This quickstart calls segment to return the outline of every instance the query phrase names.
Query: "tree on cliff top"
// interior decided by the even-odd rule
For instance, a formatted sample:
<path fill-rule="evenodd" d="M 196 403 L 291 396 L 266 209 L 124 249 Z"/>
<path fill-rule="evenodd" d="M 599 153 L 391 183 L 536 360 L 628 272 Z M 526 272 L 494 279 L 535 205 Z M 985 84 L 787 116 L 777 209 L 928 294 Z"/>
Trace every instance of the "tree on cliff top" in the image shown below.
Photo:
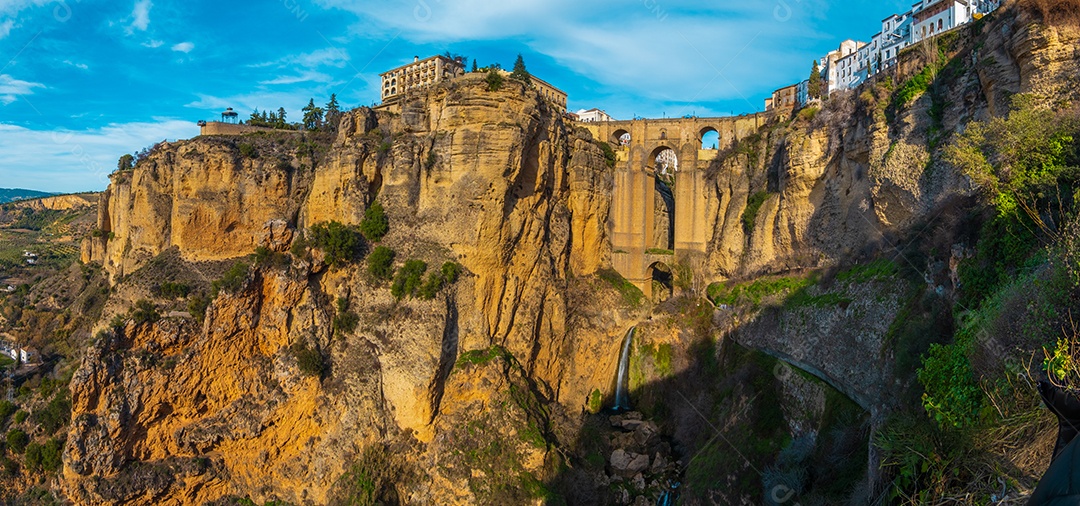
<path fill-rule="evenodd" d="M 489 91 L 498 91 L 502 87 L 504 80 L 502 76 L 497 68 L 488 68 L 487 72 L 486 81 Z"/>
<path fill-rule="evenodd" d="M 527 84 L 531 84 L 531 75 L 526 68 L 522 55 L 519 53 L 515 62 L 513 70 L 509 78 L 524 82 Z"/>
<path fill-rule="evenodd" d="M 822 89 L 821 71 L 817 60 L 814 60 L 809 79 L 808 90 L 808 94 L 810 98 L 820 98 L 822 94 Z"/>
<path fill-rule="evenodd" d="M 336 129 L 342 115 L 340 107 L 335 94 L 332 94 L 329 101 L 326 105 L 325 112 L 325 124 L 331 129 Z"/>
<path fill-rule="evenodd" d="M 122 171 L 129 170 L 133 169 L 135 160 L 134 156 L 130 154 L 124 154 L 119 158 L 118 163 L 118 170 Z"/>
<path fill-rule="evenodd" d="M 323 124 L 323 116 L 324 110 L 316 106 L 313 99 L 309 99 L 309 104 L 302 109 L 303 114 L 303 122 L 305 130 L 316 130 Z"/>

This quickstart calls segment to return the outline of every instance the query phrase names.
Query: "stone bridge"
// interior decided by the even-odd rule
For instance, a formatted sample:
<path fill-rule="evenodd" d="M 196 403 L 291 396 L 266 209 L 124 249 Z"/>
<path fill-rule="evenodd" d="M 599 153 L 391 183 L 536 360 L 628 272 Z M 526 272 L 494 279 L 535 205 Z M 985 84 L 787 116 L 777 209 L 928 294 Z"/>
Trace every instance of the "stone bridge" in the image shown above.
<path fill-rule="evenodd" d="M 611 216 L 612 227 L 613 266 L 623 276 L 642 290 L 648 297 L 662 296 L 657 290 L 670 292 L 672 288 L 672 267 L 676 261 L 703 254 L 712 236 L 708 217 L 718 212 L 707 205 L 705 171 L 721 150 L 731 147 L 738 139 L 755 134 L 771 117 L 768 112 L 735 117 L 660 119 L 582 123 L 598 140 L 606 140 L 615 148 L 616 160 Z"/>

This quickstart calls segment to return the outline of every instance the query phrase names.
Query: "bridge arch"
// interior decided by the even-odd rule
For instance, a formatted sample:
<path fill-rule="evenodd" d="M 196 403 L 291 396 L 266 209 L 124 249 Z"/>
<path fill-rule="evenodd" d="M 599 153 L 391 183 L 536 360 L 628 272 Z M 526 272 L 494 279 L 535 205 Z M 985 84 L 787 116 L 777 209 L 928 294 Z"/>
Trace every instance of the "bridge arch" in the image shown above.
<path fill-rule="evenodd" d="M 719 131 L 715 128 L 710 126 L 706 126 L 700 130 L 698 137 L 701 141 L 701 150 L 715 150 L 719 149 L 720 139 Z"/>
<path fill-rule="evenodd" d="M 619 129 L 614 132 L 609 140 L 610 143 L 616 146 L 626 146 L 630 145 L 632 139 L 631 135 L 627 130 L 623 129 Z"/>
<path fill-rule="evenodd" d="M 651 167 L 656 174 L 671 175 L 678 171 L 679 165 L 678 153 L 675 149 L 663 144 L 653 149 L 653 150 L 647 161 L 654 163 Z"/>
<path fill-rule="evenodd" d="M 670 298 L 673 296 L 674 282 L 674 276 L 672 268 L 665 263 L 660 261 L 655 261 L 648 268 L 651 280 L 652 288 L 652 295 L 654 302 L 661 302 Z"/>

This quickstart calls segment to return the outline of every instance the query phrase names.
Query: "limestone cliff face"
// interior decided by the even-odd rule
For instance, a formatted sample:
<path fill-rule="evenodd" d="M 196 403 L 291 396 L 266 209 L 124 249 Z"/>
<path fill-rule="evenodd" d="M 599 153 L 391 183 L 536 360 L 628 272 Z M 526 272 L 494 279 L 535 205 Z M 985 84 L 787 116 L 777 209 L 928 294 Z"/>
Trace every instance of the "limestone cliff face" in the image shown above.
<path fill-rule="evenodd" d="M 894 231 L 912 226 L 955 196 L 970 194 L 969 180 L 940 158 L 940 150 L 967 122 L 1007 113 L 1011 94 L 1032 93 L 1053 104 L 1074 103 L 1078 95 L 1075 75 L 1080 68 L 1079 31 L 1071 26 L 1047 27 L 1020 10 L 1004 9 L 982 21 L 956 31 L 952 41 L 942 47 L 949 61 L 929 91 L 918 96 L 909 104 L 893 104 L 893 91 L 926 65 L 925 51 L 917 45 L 903 54 L 897 73 L 884 75 L 851 93 L 834 95 L 816 116 L 803 114 L 790 121 L 775 122 L 718 160 L 712 169 L 710 207 L 717 210 L 707 265 L 713 274 L 736 277 L 830 264 L 855 256 L 886 241 Z M 768 192 L 748 235 L 742 222 L 749 195 Z"/>
<path fill-rule="evenodd" d="M 376 197 L 388 212 L 391 230 L 381 243 L 396 250 L 398 261 L 421 258 L 434 268 L 451 259 L 466 268 L 463 278 L 433 301 L 396 301 L 387 286 L 374 284 L 362 266 L 329 269 L 318 259 L 252 269 L 240 290 L 213 300 L 204 323 L 180 316 L 101 333 L 72 382 L 73 422 L 65 457 L 65 485 L 70 496 L 86 504 L 198 504 L 232 494 L 263 500 L 278 498 L 294 503 L 324 503 L 335 480 L 365 447 L 400 434 L 421 444 L 413 458 L 438 458 L 443 446 L 424 446 L 453 430 L 444 419 L 461 419 L 463 406 L 442 407 L 444 397 L 461 398 L 462 382 L 478 388 L 471 377 L 451 374 L 460 353 L 500 345 L 519 361 L 506 381 L 531 388 L 535 397 L 577 409 L 591 389 L 608 387 L 625 316 L 619 311 L 585 311 L 590 305 L 611 303 L 603 295 L 574 300 L 574 276 L 587 275 L 608 264 L 607 216 L 612 183 L 599 148 L 572 128 L 534 92 L 511 80 L 499 92 L 489 92 L 481 79 L 467 77 L 406 101 L 400 115 L 363 109 L 346 114 L 328 150 L 319 157 L 308 139 L 295 135 L 204 138 L 161 145 L 132 171 L 115 174 L 101 201 L 99 225 L 105 233 L 84 243 L 85 259 L 102 263 L 115 284 L 135 284 L 154 258 L 174 248 L 185 265 L 244 257 L 260 246 L 287 252 L 294 236 L 313 224 L 333 220 L 355 226 Z M 322 353 L 330 368 L 322 380 L 301 373 L 294 350 L 300 344 Z M 332 331 L 337 300 L 343 300 L 361 316 L 355 333 Z M 525 470 L 539 473 L 547 452 L 542 440 L 529 449 Z"/>

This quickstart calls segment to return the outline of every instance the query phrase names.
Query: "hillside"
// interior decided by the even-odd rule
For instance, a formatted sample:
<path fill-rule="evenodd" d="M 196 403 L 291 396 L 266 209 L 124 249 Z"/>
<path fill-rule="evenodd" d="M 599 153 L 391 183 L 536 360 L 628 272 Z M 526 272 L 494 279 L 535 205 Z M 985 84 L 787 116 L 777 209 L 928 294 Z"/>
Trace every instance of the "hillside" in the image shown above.
<path fill-rule="evenodd" d="M 0 188 L 0 203 L 4 203 L 19 200 L 31 199 L 50 196 L 50 193 L 21 189 L 12 189 Z"/>
<path fill-rule="evenodd" d="M 897 71 L 789 117 L 774 117 L 718 155 L 704 178 L 711 235 L 703 253 L 670 252 L 672 296 L 649 299 L 611 267 L 616 149 L 566 119 L 535 90 L 514 79 L 494 88 L 481 75 L 469 75 L 407 96 L 399 113 L 362 108 L 347 112 L 332 130 L 205 137 L 156 145 L 133 169 L 116 172 L 101 196 L 0 206 L 0 244 L 70 246 L 49 272 L 19 272 L 22 287 L 0 296 L 0 334 L 42 350 L 44 364 L 15 370 L 12 401 L 0 401 L 0 425 L 6 433 L 0 464 L 6 484 L 0 502 L 102 504 L 649 504 L 673 498 L 685 504 L 1020 504 L 1047 465 L 1057 424 L 1039 402 L 1034 382 L 1050 374 L 1080 379 L 1071 312 L 1080 306 L 1079 114 L 1080 28 L 1046 24 L 1037 12 L 1011 7 L 903 54 Z"/>

